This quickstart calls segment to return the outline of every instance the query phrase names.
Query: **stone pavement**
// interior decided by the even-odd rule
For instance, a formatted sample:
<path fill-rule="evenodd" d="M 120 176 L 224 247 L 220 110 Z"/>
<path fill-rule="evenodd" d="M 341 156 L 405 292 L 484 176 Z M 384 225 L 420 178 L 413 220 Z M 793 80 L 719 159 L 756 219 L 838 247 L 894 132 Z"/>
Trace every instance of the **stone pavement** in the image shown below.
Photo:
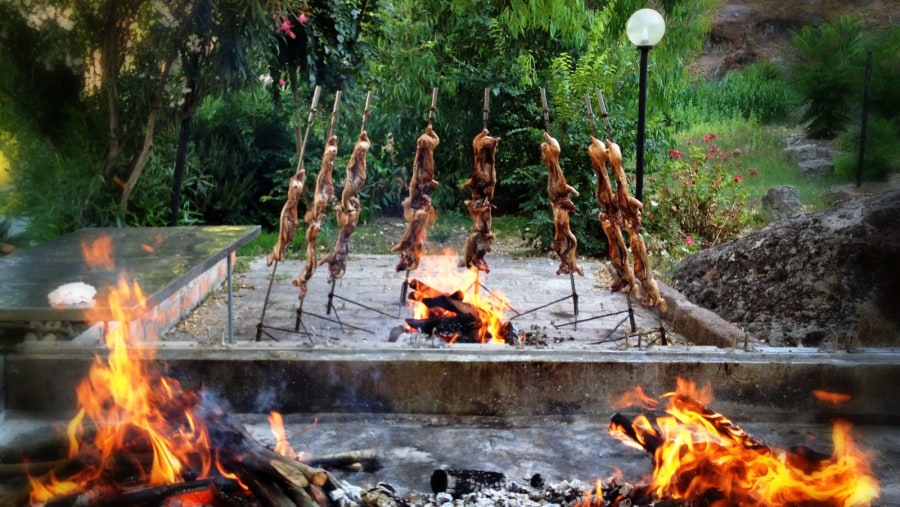
<path fill-rule="evenodd" d="M 398 255 L 351 255 L 345 274 L 334 286 L 332 311 L 328 313 L 328 300 L 333 287 L 327 280 L 327 266 L 318 267 L 309 282 L 308 294 L 302 303 L 302 319 L 297 327 L 297 310 L 300 305 L 298 288 L 291 284 L 303 269 L 303 261 L 288 261 L 278 264 L 274 271 L 274 282 L 268 290 L 274 267 L 266 266 L 264 257 L 253 258 L 245 270 L 240 263 L 234 275 L 233 308 L 234 337 L 236 343 L 255 342 L 261 326 L 260 341 L 285 344 L 291 342 L 320 347 L 385 346 L 442 345 L 443 341 L 416 333 L 397 336 L 396 328 L 413 315 L 411 307 L 401 303 L 405 273 L 395 271 Z M 458 257 L 451 255 L 424 255 L 418 269 L 409 273 L 410 279 L 417 279 L 447 293 L 466 288 L 470 293 L 477 284 L 480 298 L 506 302 L 506 318 L 516 324 L 525 345 L 559 348 L 623 348 L 660 342 L 660 328 L 666 328 L 666 341 L 685 344 L 686 339 L 676 333 L 663 321 L 658 310 L 644 307 L 632 298 L 635 327 L 631 326 L 626 295 L 609 291 L 611 281 L 606 262 L 582 261 L 585 276 L 556 275 L 557 260 L 538 257 L 493 257 L 489 259 L 490 273 L 482 273 L 475 285 L 473 271 L 457 267 Z M 223 288 L 162 339 L 166 341 L 198 341 L 208 346 L 227 345 L 227 297 Z M 269 303 L 263 316 L 267 293 Z M 577 316 L 573 288 L 577 296 Z"/>

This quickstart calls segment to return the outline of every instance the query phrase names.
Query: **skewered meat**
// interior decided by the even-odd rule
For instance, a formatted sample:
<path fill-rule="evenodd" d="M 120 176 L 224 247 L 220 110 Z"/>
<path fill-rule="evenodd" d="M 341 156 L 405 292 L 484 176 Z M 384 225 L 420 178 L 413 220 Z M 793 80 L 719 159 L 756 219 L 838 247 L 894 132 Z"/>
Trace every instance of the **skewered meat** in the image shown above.
<path fill-rule="evenodd" d="M 600 222 L 608 241 L 608 254 L 617 279 L 612 285 L 611 290 L 614 291 L 631 292 L 635 286 L 635 282 L 634 273 L 628 259 L 628 251 L 620 227 L 613 222 L 608 213 L 600 212 L 599 217 Z"/>
<path fill-rule="evenodd" d="M 280 219 L 279 235 L 271 253 L 267 255 L 267 265 L 271 265 L 274 261 L 283 261 L 285 253 L 287 247 L 292 241 L 299 223 L 298 216 L 298 206 L 305 182 L 305 170 L 302 165 L 302 163 L 298 163 L 298 169 L 290 181 L 287 199 L 281 212 Z"/>
<path fill-rule="evenodd" d="M 433 130 L 431 125 L 427 125 L 425 132 L 417 139 L 417 148 L 413 166 L 412 175 L 409 186 L 409 195 L 412 200 L 411 205 L 411 209 L 420 209 L 423 205 L 423 200 L 427 196 L 430 189 L 440 184 L 434 179 L 435 168 L 434 159 L 434 150 L 438 145 L 440 141 L 438 136 Z"/>
<path fill-rule="evenodd" d="M 622 165 L 622 156 L 620 147 L 614 142 L 607 140 L 607 150 L 609 161 L 614 173 L 617 182 L 616 191 L 616 201 L 626 229 L 639 231 L 642 229 L 641 222 L 641 212 L 643 205 L 639 200 L 631 196 L 628 187 L 628 181 Z"/>
<path fill-rule="evenodd" d="M 473 227 L 465 243 L 461 265 L 469 268 L 475 266 L 479 271 L 489 272 L 489 268 L 483 257 L 491 250 L 491 244 L 494 236 L 491 232 L 492 220 L 493 197 L 496 184 L 495 155 L 499 138 L 490 137 L 487 129 L 483 129 L 473 140 L 474 158 L 474 164 L 471 178 L 461 185 L 462 189 L 471 188 L 472 199 L 465 202 L 473 221 Z"/>
<path fill-rule="evenodd" d="M 607 164 L 608 156 L 606 148 L 603 142 L 591 135 L 588 151 L 592 164 L 592 167 L 597 177 L 597 184 L 595 196 L 599 206 L 609 215 L 615 217 L 618 211 L 617 201 L 613 197 L 612 185 L 607 170 Z"/>
<path fill-rule="evenodd" d="M 359 193 L 366 183 L 366 157 L 371 144 L 364 130 L 359 137 L 346 167 L 347 172 L 340 202 L 335 207 L 337 222 L 340 229 L 335 245 L 334 251 L 319 262 L 320 266 L 327 263 L 329 267 L 328 282 L 333 282 L 343 276 L 346 269 L 347 258 L 349 253 L 349 240 L 357 225 L 361 209 L 359 198 Z"/>
<path fill-rule="evenodd" d="M 608 153 L 604 143 L 591 135 L 591 140 L 588 151 L 597 180 L 595 195 L 597 202 L 601 209 L 599 216 L 602 228 L 607 238 L 609 255 L 616 279 L 611 288 L 614 291 L 631 292 L 634 286 L 634 274 L 628 260 L 628 253 L 622 233 L 619 217 L 618 201 L 613 195 L 612 185 L 607 170 Z"/>
<path fill-rule="evenodd" d="M 567 184 L 559 162 L 559 158 L 561 151 L 558 141 L 548 133 L 544 131 L 545 142 L 541 144 L 541 150 L 543 159 L 548 168 L 549 172 L 547 188 L 549 198 L 552 204 L 573 212 L 577 209 L 568 194 L 572 194 L 576 197 L 580 195 L 575 188 Z"/>
<path fill-rule="evenodd" d="M 640 233 L 635 231 L 629 231 L 631 251 L 634 256 L 634 272 L 636 277 L 640 280 L 643 294 L 641 298 L 642 302 L 645 306 L 651 307 L 658 306 L 661 311 L 665 312 L 667 308 L 666 301 L 661 297 L 658 285 L 655 281 L 644 242 Z"/>
<path fill-rule="evenodd" d="M 306 212 L 304 219 L 307 224 L 306 237 L 306 261 L 304 269 L 299 279 L 293 281 L 293 285 L 300 287 L 300 298 L 306 297 L 307 289 L 307 284 L 318 264 L 316 258 L 316 247 L 317 237 L 326 217 L 327 208 L 334 198 L 333 169 L 338 147 L 338 138 L 332 135 L 328 140 L 325 147 L 319 172 L 317 176 L 312 206 Z"/>
<path fill-rule="evenodd" d="M 552 244 L 552 248 L 560 259 L 560 265 L 556 274 L 566 274 L 577 273 L 583 277 L 583 270 L 577 263 L 576 251 L 577 247 L 577 240 L 570 227 L 570 213 L 575 211 L 575 206 L 568 194 L 580 195 L 574 188 L 567 184 L 559 163 L 559 157 L 561 150 L 557 140 L 545 131 L 544 136 L 546 140 L 541 146 L 542 155 L 549 171 L 547 188 L 552 209 L 554 225 L 554 240 Z"/>
<path fill-rule="evenodd" d="M 434 162 L 434 150 L 441 142 L 429 123 L 422 135 L 418 139 L 412 174 L 409 185 L 409 195 L 403 200 L 404 217 L 407 222 L 407 228 L 401 241 L 390 250 L 394 252 L 400 252 L 401 259 L 396 267 L 396 271 L 413 270 L 417 268 L 420 260 L 424 243 L 427 237 L 427 227 L 437 219 L 437 213 L 432 205 L 428 191 L 439 184 L 434 178 L 435 171 Z"/>
<path fill-rule="evenodd" d="M 409 206 L 409 200 L 408 196 L 403 202 L 404 208 L 410 210 L 404 214 L 409 216 L 407 228 L 399 244 L 392 248 L 391 252 L 400 252 L 400 260 L 396 267 L 396 271 L 411 270 L 417 269 L 420 261 L 424 243 L 427 238 L 427 226 L 437 218 L 433 208 L 429 203 L 417 210 L 412 210 Z"/>

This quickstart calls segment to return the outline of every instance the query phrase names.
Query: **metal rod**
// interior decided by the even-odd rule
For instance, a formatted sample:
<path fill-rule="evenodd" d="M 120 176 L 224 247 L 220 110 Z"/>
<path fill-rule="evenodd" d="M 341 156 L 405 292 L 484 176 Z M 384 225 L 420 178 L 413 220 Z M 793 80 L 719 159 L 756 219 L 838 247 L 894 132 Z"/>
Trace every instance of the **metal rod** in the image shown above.
<path fill-rule="evenodd" d="M 602 119 L 603 119 L 605 128 L 607 133 L 607 139 L 612 140 L 613 138 L 613 131 L 609 120 L 609 116 L 606 104 L 602 92 L 598 90 L 597 93 L 600 110 L 600 114 Z"/>
<path fill-rule="evenodd" d="M 314 90 L 307 121 L 306 129 L 298 151 L 298 168 L 303 169 L 303 160 L 312 122 L 317 110 L 321 92 L 321 86 L 317 85 Z"/>
<path fill-rule="evenodd" d="M 490 111 L 489 105 L 490 97 L 490 89 L 486 87 L 484 91 L 483 114 L 483 129 L 487 130 L 488 119 Z"/>
<path fill-rule="evenodd" d="M 574 314 L 577 318 L 579 312 L 578 303 L 578 299 L 579 297 L 576 291 L 575 284 L 574 273 L 570 273 L 570 278 L 572 295 L 573 301 L 574 310 Z"/>
<path fill-rule="evenodd" d="M 593 111 L 589 93 L 585 93 L 585 103 L 589 121 L 591 128 L 592 136 L 596 137 L 596 126 L 594 113 Z"/>
<path fill-rule="evenodd" d="M 542 109 L 542 114 L 545 125 L 545 131 L 549 134 L 551 133 L 549 111 L 547 97 L 546 92 L 546 88 L 540 88 Z"/>
<path fill-rule="evenodd" d="M 326 136 L 326 141 L 331 138 L 334 132 L 334 128 L 337 120 L 338 114 L 341 95 L 341 91 L 339 90 L 335 92 L 335 97 L 333 109 L 327 137 Z"/>
<path fill-rule="evenodd" d="M 856 188 L 861 187 L 865 158 L 865 150 L 867 138 L 867 132 L 869 101 L 869 92 L 872 69 L 872 60 L 873 52 L 870 48 L 867 52 L 862 109 L 860 137 L 860 143 L 858 155 L 858 161 L 856 175 Z"/>
<path fill-rule="evenodd" d="M 232 255 L 231 253 L 227 255 L 226 269 L 227 283 L 227 297 L 228 343 L 232 346 L 234 343 L 234 328 L 233 319 L 234 315 L 233 304 L 233 274 Z"/>
<path fill-rule="evenodd" d="M 640 53 L 639 101 L 638 108 L 638 119 L 636 149 L 636 175 L 635 198 L 642 202 L 643 184 L 645 133 L 646 117 L 648 58 L 650 47 L 646 46 L 640 46 Z"/>
<path fill-rule="evenodd" d="M 560 328 L 600 319 L 602 318 L 628 313 L 628 310 L 621 310 L 619 311 L 613 312 L 594 316 L 582 319 L 579 319 L 560 324 L 553 324 L 554 328 Z"/>
<path fill-rule="evenodd" d="M 360 135 L 365 132 L 366 123 L 370 112 L 370 105 L 371 101 L 372 93 L 371 91 L 367 91 L 361 126 Z"/>
<path fill-rule="evenodd" d="M 438 89 L 436 86 L 432 91 L 432 98 L 431 105 L 429 111 L 428 126 L 431 127 L 433 123 L 434 115 L 435 117 L 436 108 L 438 93 Z"/>
<path fill-rule="evenodd" d="M 275 273 L 278 266 L 278 261 L 277 258 L 274 262 L 271 276 L 269 282 L 261 314 L 259 323 L 257 324 L 257 328 L 256 341 L 261 341 L 262 329 L 264 326 L 264 322 L 269 300 L 272 288 L 275 278 Z"/>

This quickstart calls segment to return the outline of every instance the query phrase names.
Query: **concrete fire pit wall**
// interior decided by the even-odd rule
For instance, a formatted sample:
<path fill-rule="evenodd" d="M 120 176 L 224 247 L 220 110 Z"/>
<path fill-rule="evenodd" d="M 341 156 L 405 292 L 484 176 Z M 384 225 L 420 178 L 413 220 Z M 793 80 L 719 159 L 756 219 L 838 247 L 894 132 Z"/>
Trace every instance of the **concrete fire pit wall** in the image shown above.
<path fill-rule="evenodd" d="M 160 348 L 157 357 L 168 375 L 180 380 L 185 388 L 200 386 L 215 393 L 237 413 L 264 413 L 274 409 L 286 413 L 380 413 L 496 416 L 500 417 L 579 414 L 609 417 L 618 410 L 613 399 L 637 385 L 653 397 L 674 390 L 678 377 L 713 386 L 714 399 L 710 407 L 738 421 L 776 421 L 821 422 L 839 415 L 857 422 L 892 424 L 900 422 L 900 408 L 889 390 L 900 376 L 900 361 L 895 353 L 832 353 L 783 351 L 727 352 L 699 346 L 664 352 L 622 352 L 536 351 L 455 346 L 452 350 L 263 350 L 239 347 L 206 351 L 193 348 Z M 93 359 L 93 352 L 55 350 L 27 351 L 7 357 L 7 409 L 39 414 L 60 414 L 74 409 L 74 386 L 84 377 Z M 815 388 L 852 395 L 853 401 L 835 408 L 817 402 L 812 393 Z"/>

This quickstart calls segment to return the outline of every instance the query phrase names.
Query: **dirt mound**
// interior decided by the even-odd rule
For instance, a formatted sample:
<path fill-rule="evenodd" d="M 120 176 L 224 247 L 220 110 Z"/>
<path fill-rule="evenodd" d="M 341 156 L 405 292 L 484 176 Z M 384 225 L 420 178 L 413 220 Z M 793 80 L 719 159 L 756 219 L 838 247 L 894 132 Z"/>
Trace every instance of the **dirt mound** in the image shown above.
<path fill-rule="evenodd" d="M 682 260 L 675 269 L 674 286 L 692 302 L 743 328 L 753 336 L 774 345 L 851 346 L 856 344 L 874 346 L 900 346 L 900 263 L 900 189 L 891 189 L 876 195 L 840 203 L 824 211 L 802 215 L 779 222 L 726 244 L 699 252 Z"/>
<path fill-rule="evenodd" d="M 791 33 L 806 25 L 819 25 L 841 15 L 851 13 L 863 16 L 869 27 L 874 29 L 890 27 L 900 22 L 900 2 L 885 0 L 821 0 L 813 2 L 786 2 L 782 0 L 750 0 L 737 3 L 723 2 L 713 16 L 710 32 L 704 45 L 704 50 L 695 65 L 695 71 L 707 76 L 716 78 L 721 77 L 729 70 L 742 67 L 759 60 L 766 60 L 781 64 L 785 60 L 790 44 Z"/>

